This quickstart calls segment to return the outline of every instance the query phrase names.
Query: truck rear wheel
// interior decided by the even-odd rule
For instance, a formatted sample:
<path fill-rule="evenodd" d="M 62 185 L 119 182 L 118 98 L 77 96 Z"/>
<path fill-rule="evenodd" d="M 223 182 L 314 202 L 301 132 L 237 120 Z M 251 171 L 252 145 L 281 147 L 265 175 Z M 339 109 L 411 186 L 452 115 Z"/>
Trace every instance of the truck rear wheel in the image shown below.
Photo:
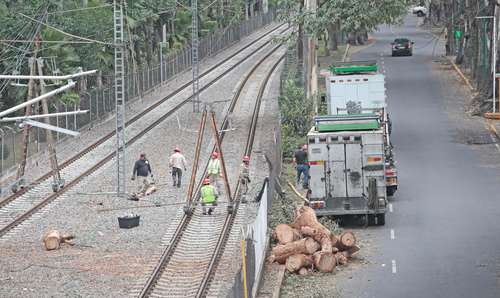
<path fill-rule="evenodd" d="M 372 214 L 368 216 L 368 224 L 371 225 L 375 225 L 380 226 L 385 225 L 385 214 Z"/>

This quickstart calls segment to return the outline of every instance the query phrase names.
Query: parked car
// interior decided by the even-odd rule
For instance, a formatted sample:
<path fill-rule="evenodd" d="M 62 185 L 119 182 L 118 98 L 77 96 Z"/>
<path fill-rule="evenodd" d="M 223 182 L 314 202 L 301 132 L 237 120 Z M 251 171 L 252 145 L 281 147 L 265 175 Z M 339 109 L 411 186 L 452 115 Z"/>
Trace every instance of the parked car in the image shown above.
<path fill-rule="evenodd" d="M 412 13 L 417 15 L 419 17 L 424 17 L 427 13 L 427 8 L 423 6 L 416 6 L 411 9 Z"/>
<path fill-rule="evenodd" d="M 413 52 L 413 46 L 414 42 L 406 38 L 397 38 L 391 43 L 392 49 L 392 56 L 398 56 L 403 55 L 408 56 L 412 56 Z"/>

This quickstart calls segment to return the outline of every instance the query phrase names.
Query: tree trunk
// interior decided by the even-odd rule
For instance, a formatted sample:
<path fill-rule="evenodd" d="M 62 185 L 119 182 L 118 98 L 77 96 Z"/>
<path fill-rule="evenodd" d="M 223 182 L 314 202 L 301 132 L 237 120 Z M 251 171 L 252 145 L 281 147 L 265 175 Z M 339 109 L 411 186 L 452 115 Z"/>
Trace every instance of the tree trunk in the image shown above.
<path fill-rule="evenodd" d="M 328 50 L 331 51 L 336 51 L 338 48 L 338 37 L 337 26 L 334 25 L 336 24 L 329 24 L 328 29 Z"/>
<path fill-rule="evenodd" d="M 347 43 L 351 45 L 356 45 L 356 35 L 353 33 L 348 33 L 347 39 Z"/>
<path fill-rule="evenodd" d="M 314 253 L 313 257 L 315 266 L 320 272 L 329 273 L 327 272 L 332 272 L 336 265 L 336 260 L 332 252 L 326 252 L 320 251 L 315 253 Z"/>
<path fill-rule="evenodd" d="M 278 245 L 272 249 L 272 254 L 277 257 L 286 255 L 297 254 L 311 254 L 317 251 L 320 247 L 318 243 L 311 238 L 305 238 L 300 240 L 292 242 L 282 245 Z"/>
<path fill-rule="evenodd" d="M 279 241 L 280 244 L 286 244 L 300 239 L 301 237 L 300 233 L 295 229 L 286 224 L 281 224 L 277 225 L 274 231 L 275 238 Z"/>
<path fill-rule="evenodd" d="M 304 254 L 294 254 L 287 258 L 285 266 L 286 268 L 290 273 L 296 272 L 302 268 L 310 267 L 313 263 L 313 261 L 311 257 Z"/>

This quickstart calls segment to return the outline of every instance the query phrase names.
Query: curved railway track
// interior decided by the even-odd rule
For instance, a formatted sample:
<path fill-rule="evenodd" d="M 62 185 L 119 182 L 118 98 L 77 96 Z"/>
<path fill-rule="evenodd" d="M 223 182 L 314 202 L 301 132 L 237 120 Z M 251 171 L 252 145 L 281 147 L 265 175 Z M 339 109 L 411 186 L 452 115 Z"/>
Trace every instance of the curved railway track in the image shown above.
<path fill-rule="evenodd" d="M 101 138 L 60 165 L 61 172 L 67 182 L 65 187 L 55 194 L 51 190 L 51 180 L 52 172 L 48 172 L 28 186 L 0 202 L 0 237 L 4 236 L 11 230 L 26 220 L 79 183 L 85 178 L 115 158 L 114 145 L 106 146 L 106 141 L 110 140 L 115 135 L 114 131 Z M 141 138 L 145 133 L 151 130 L 168 118 L 191 100 L 192 94 L 168 111 L 152 123 L 143 128 L 131 138 L 127 140 L 127 147 Z M 126 122 L 127 126 L 135 123 L 167 101 L 190 87 L 192 82 L 187 82 L 165 97 L 156 102 Z M 205 77 L 259 41 L 275 32 L 285 25 L 278 25 L 229 56 L 204 72 L 199 77 Z M 272 40 L 267 40 L 257 50 L 253 51 L 245 56 L 240 60 L 226 69 L 222 73 L 200 88 L 200 93 L 213 85 L 233 70 L 270 44 Z M 286 32 L 286 28 L 278 33 Z M 89 162 L 92 166 L 88 166 Z"/>
<path fill-rule="evenodd" d="M 205 297 L 212 280 L 237 217 L 240 201 L 238 194 L 239 190 L 239 182 L 234 191 L 234 203 L 232 213 L 220 206 L 218 212 L 211 216 L 202 216 L 200 208 L 194 208 L 194 212 L 189 214 L 183 214 L 174 231 L 171 226 L 166 234 L 171 234 L 166 241 L 165 248 L 156 266 L 140 291 L 139 297 Z M 283 58 L 281 55 L 272 65 L 261 81 L 246 139 L 244 154 L 251 155 L 260 108 L 260 104 L 269 79 Z M 280 44 L 274 48 L 264 57 L 258 61 L 245 77 L 233 97 L 227 114 L 232 113 L 245 86 L 256 72 L 280 47 Z M 223 122 L 222 129 L 227 125 L 227 115 Z M 202 183 L 198 183 L 196 193 L 198 193 Z M 221 141 L 225 135 L 221 133 Z"/>

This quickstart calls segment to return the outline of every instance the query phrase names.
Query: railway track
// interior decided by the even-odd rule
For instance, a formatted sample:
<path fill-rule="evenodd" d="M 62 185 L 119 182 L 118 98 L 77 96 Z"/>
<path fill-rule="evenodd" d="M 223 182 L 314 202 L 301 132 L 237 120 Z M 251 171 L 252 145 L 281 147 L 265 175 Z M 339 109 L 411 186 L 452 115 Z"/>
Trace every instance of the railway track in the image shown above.
<path fill-rule="evenodd" d="M 239 182 L 233 192 L 234 204 L 231 213 L 223 206 L 219 206 L 214 216 L 203 216 L 200 209 L 195 206 L 193 214 L 178 214 L 178 224 L 174 229 L 171 224 L 164 240 L 164 250 L 151 274 L 140 291 L 132 291 L 132 294 L 141 297 L 205 297 L 210 286 L 218 265 L 227 243 L 231 231 L 236 224 L 241 224 L 241 217 L 238 221 L 240 199 L 237 195 L 239 191 Z M 261 100 L 270 77 L 284 57 L 280 56 L 272 65 L 262 78 L 252 115 L 246 139 L 244 154 L 251 155 L 260 107 Z M 243 89 L 250 79 L 257 71 L 281 46 L 276 46 L 252 68 L 241 83 L 232 99 L 228 113 L 232 113 L 241 94 Z M 227 116 L 222 125 L 223 130 L 227 121 Z M 201 186 L 198 182 L 197 194 Z M 225 134 L 220 134 L 222 140 Z"/>
<path fill-rule="evenodd" d="M 75 155 L 60 165 L 61 174 L 67 182 L 65 187 L 55 194 L 51 189 L 51 180 L 52 172 L 48 172 L 28 186 L 0 202 L 0 238 L 16 227 L 79 183 L 85 178 L 115 158 L 113 138 L 116 132 L 111 132 Z M 191 100 L 192 95 L 183 100 L 151 123 L 135 129 L 132 125 L 140 126 L 144 121 L 139 121 L 146 116 L 150 117 L 157 108 L 191 86 L 190 81 L 175 90 L 167 96 L 161 99 L 129 120 L 126 125 L 132 128 L 134 136 L 126 141 L 128 147 L 141 138 L 145 133 L 151 130 L 168 118 Z M 218 75 L 200 88 L 200 93 L 215 84 L 234 69 L 268 46 L 272 40 L 269 39 L 238 61 L 225 69 Z M 210 75 L 220 67 L 229 62 L 235 57 L 254 45 L 265 37 L 271 35 L 285 25 L 278 25 L 255 40 L 249 43 L 225 59 L 201 74 L 202 78 Z M 279 32 L 280 34 L 288 29 L 284 29 Z"/>

